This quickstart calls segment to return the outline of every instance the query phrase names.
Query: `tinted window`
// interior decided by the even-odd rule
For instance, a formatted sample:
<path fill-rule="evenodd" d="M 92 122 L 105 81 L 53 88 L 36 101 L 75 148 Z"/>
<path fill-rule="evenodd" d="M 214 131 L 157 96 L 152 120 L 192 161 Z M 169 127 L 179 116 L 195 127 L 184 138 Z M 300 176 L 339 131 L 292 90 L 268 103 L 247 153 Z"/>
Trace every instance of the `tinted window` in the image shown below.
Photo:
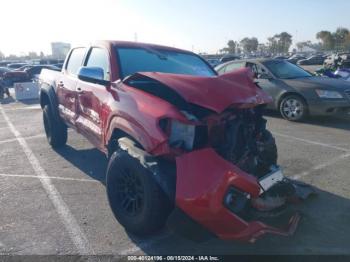
<path fill-rule="evenodd" d="M 158 72 L 180 74 L 202 76 L 213 76 L 217 74 L 200 58 L 194 54 L 169 50 L 148 48 L 150 49 L 136 48 L 117 48 L 121 69 L 121 76 L 122 78 L 133 74 L 137 72 Z"/>
<path fill-rule="evenodd" d="M 110 71 L 109 60 L 109 56 L 106 50 L 101 48 L 93 48 L 91 52 L 90 53 L 87 64 L 86 66 L 93 67 L 99 67 L 103 69 L 104 71 L 104 79 L 106 80 L 110 80 Z"/>
<path fill-rule="evenodd" d="M 85 53 L 86 48 L 77 48 L 73 50 L 69 58 L 68 63 L 66 68 L 69 73 L 72 74 L 77 75 L 79 69 L 82 65 L 83 60 Z"/>
<path fill-rule="evenodd" d="M 293 64 L 283 60 L 270 60 L 263 62 L 264 66 L 268 68 L 277 78 L 286 79 L 290 79 L 307 77 L 311 77 L 312 75 L 306 71 L 299 67 Z"/>
<path fill-rule="evenodd" d="M 26 71 L 30 74 L 40 74 L 42 69 L 44 68 L 42 67 L 34 67 L 29 69 Z"/>

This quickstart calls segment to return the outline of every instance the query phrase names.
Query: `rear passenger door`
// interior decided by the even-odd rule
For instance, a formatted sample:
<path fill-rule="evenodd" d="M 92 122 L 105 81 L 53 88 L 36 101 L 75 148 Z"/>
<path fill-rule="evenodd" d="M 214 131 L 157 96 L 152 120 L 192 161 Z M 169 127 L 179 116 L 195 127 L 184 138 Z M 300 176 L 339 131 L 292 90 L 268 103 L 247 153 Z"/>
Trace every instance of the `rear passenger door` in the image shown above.
<path fill-rule="evenodd" d="M 58 79 L 56 83 L 56 91 L 58 99 L 59 105 L 59 111 L 60 115 L 66 122 L 72 126 L 75 126 L 75 121 L 77 117 L 77 101 L 76 103 L 77 97 L 76 86 L 78 81 L 77 74 L 79 69 L 83 63 L 84 58 L 86 53 L 86 48 L 74 48 L 71 52 L 62 74 Z"/>
<path fill-rule="evenodd" d="M 78 112 L 78 117 L 76 124 L 79 131 L 85 135 L 89 140 L 92 143 L 99 148 L 103 148 L 103 119 L 101 118 L 102 104 L 105 97 L 105 101 L 109 94 L 105 86 L 98 84 L 83 81 L 79 80 L 77 84 Z M 104 73 L 104 80 L 109 81 L 111 76 L 110 65 L 110 57 L 107 49 L 100 47 L 92 47 L 89 52 L 84 66 L 91 67 L 99 67 L 103 69 Z"/>

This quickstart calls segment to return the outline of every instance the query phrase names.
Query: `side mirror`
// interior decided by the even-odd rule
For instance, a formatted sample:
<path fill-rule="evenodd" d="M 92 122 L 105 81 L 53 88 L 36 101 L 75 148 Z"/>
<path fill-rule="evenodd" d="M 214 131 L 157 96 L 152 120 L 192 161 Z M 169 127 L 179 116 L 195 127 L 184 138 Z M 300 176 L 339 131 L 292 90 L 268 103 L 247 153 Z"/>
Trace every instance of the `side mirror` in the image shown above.
<path fill-rule="evenodd" d="M 110 82 L 106 80 L 104 80 L 104 71 L 102 68 L 98 67 L 89 67 L 83 66 L 82 68 L 81 66 L 78 72 L 78 77 L 80 80 L 88 82 L 102 85 L 106 86 L 111 83 Z"/>

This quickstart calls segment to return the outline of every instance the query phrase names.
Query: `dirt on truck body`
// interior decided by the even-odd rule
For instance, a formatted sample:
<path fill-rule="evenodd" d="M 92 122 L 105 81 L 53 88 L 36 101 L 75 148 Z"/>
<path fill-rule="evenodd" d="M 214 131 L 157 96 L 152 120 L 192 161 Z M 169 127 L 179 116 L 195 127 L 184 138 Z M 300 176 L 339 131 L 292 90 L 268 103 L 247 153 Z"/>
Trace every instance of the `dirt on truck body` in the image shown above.
<path fill-rule="evenodd" d="M 67 140 L 67 127 L 71 127 L 83 135 L 108 156 L 109 160 L 106 176 L 106 186 L 109 203 L 116 218 L 128 231 L 141 235 L 150 234 L 162 228 L 165 224 L 181 233 L 187 233 L 188 237 L 196 238 L 213 235 L 221 238 L 254 242 L 257 238 L 266 233 L 291 235 L 295 230 L 301 216 L 291 208 L 291 204 L 306 198 L 314 191 L 309 186 L 286 178 L 277 163 L 277 148 L 273 136 L 266 128 L 266 121 L 263 117 L 264 107 L 272 100 L 254 81 L 252 72 L 246 69 L 219 76 L 202 58 L 190 52 L 173 48 L 137 43 L 104 41 L 88 48 L 77 48 L 70 51 L 60 74 L 45 69 L 41 75 L 41 101 L 45 129 L 49 143 L 54 147 L 63 146 Z M 275 227 L 283 221 L 286 227 Z"/>

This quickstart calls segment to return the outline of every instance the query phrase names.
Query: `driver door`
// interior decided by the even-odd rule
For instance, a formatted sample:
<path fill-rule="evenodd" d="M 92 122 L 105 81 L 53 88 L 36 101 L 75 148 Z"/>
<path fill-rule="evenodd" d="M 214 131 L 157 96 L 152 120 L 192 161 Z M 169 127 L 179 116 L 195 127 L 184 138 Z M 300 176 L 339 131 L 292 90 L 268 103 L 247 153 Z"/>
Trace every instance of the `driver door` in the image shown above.
<path fill-rule="evenodd" d="M 103 101 L 105 101 L 109 93 L 104 85 L 78 80 L 77 87 L 77 96 L 78 104 L 77 108 L 78 116 L 76 123 L 78 130 L 94 145 L 99 148 L 103 148 L 103 128 L 102 109 Z M 104 80 L 110 81 L 110 62 L 108 50 L 98 47 L 92 47 L 88 53 L 87 62 L 84 64 L 88 67 L 98 67 L 103 69 L 104 73 Z"/>

